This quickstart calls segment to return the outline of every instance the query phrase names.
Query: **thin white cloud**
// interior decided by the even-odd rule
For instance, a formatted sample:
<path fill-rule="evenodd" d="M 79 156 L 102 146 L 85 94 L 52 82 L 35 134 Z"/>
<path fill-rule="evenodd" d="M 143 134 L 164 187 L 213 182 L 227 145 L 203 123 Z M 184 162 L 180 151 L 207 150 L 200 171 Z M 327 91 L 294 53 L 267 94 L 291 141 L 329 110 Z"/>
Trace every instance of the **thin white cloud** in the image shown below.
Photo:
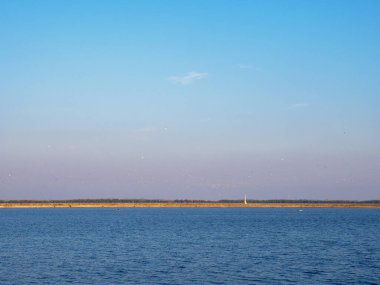
<path fill-rule="evenodd" d="M 147 141 L 148 139 L 148 141 L 155 137 L 156 137 L 158 131 L 157 128 L 151 127 L 141 127 L 143 128 L 135 129 L 133 132 L 133 137 L 138 140 Z"/>
<path fill-rule="evenodd" d="M 241 69 L 251 69 L 252 67 L 250 65 L 244 64 L 238 64 L 238 67 Z"/>
<path fill-rule="evenodd" d="M 156 131 L 158 129 L 151 127 L 146 127 L 142 128 L 135 130 L 135 133 L 139 134 L 143 134 L 152 133 Z"/>
<path fill-rule="evenodd" d="M 257 67 L 247 64 L 239 64 L 236 66 L 240 69 L 245 70 L 253 70 L 257 72 L 260 72 L 262 70 L 261 67 L 255 66 Z"/>
<path fill-rule="evenodd" d="M 182 76 L 172 76 L 168 77 L 168 81 L 169 80 L 179 84 L 186 85 L 191 84 L 193 81 L 198 80 L 205 78 L 208 74 L 209 73 L 203 73 L 197 72 L 191 71 L 193 72 L 188 72 L 186 75 Z"/>
<path fill-rule="evenodd" d="M 298 103 L 295 103 L 290 105 L 290 108 L 304 108 L 309 106 L 309 104 L 307 103 L 302 102 Z"/>
<path fill-rule="evenodd" d="M 160 127 L 162 128 L 154 127 L 144 127 L 142 128 L 141 128 L 134 130 L 134 133 L 137 135 L 148 135 L 157 133 L 162 132 L 167 132 L 168 130 L 168 128 L 166 127 Z"/>

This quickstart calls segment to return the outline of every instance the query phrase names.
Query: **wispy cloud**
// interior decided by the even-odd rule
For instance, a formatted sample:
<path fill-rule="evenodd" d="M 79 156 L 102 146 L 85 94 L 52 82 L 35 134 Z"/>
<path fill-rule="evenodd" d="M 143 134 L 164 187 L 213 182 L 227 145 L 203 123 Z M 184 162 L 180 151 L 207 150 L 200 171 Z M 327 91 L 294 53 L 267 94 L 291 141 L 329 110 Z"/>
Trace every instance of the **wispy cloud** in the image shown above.
<path fill-rule="evenodd" d="M 259 72 L 262 70 L 260 67 L 255 67 L 251 65 L 247 64 L 239 64 L 236 66 L 240 69 L 245 70 L 251 70 Z"/>
<path fill-rule="evenodd" d="M 179 84 L 186 85 L 191 84 L 193 81 L 205 78 L 208 74 L 209 73 L 203 73 L 197 72 L 191 71 L 193 72 L 188 72 L 186 75 L 182 76 L 172 76 L 168 77 L 168 80 L 172 81 Z"/>
<path fill-rule="evenodd" d="M 143 134 L 152 133 L 157 131 L 157 129 L 152 127 L 143 127 L 145 128 L 140 128 L 136 130 L 135 129 L 135 133 L 139 134 Z"/>
<path fill-rule="evenodd" d="M 155 134 L 161 132 L 167 132 L 168 130 L 168 128 L 166 127 L 144 127 L 134 130 L 134 134 L 138 135 L 139 136 L 145 136 Z"/>
<path fill-rule="evenodd" d="M 309 106 L 309 105 L 308 103 L 300 102 L 298 103 L 294 103 L 290 105 L 290 108 L 304 108 Z"/>
<path fill-rule="evenodd" d="M 250 65 L 244 64 L 238 64 L 238 67 L 241 69 L 251 69 L 252 67 Z"/>

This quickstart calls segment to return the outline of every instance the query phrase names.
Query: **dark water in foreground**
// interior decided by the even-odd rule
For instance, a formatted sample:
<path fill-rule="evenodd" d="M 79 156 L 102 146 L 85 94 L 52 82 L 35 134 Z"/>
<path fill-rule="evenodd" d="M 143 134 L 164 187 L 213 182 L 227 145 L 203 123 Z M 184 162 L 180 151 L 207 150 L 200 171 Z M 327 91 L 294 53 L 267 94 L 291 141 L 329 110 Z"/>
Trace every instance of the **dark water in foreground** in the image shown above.
<path fill-rule="evenodd" d="M 302 213 L 295 209 L 145 209 L 34 209 L 0 209 L 0 284 L 223 284 L 380 284 L 380 210 L 372 209 L 305 209 Z"/>

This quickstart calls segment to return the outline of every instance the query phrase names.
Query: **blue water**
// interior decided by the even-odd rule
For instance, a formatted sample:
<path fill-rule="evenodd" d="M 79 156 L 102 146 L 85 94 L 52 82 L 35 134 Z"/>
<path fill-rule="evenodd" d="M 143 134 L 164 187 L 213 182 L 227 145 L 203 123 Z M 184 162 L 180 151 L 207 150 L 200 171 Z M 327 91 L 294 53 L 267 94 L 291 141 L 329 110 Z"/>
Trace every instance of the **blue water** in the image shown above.
<path fill-rule="evenodd" d="M 305 209 L 302 213 L 295 209 L 145 209 L 0 209 L 0 284 L 210 284 L 380 284 L 380 210 L 372 209 Z"/>

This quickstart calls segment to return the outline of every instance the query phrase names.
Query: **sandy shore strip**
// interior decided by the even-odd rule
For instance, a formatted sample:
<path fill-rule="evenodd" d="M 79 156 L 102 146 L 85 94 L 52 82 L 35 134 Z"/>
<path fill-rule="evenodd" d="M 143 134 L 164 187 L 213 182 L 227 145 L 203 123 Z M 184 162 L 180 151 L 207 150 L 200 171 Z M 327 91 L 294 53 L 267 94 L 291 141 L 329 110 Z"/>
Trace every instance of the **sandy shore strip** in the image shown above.
<path fill-rule="evenodd" d="M 38 203 L 0 203 L 0 208 L 380 208 L 380 204 L 376 203 L 250 203 L 246 204 L 242 203 L 176 203 L 172 202 L 162 203 L 89 203 L 47 203 L 40 202 Z"/>

